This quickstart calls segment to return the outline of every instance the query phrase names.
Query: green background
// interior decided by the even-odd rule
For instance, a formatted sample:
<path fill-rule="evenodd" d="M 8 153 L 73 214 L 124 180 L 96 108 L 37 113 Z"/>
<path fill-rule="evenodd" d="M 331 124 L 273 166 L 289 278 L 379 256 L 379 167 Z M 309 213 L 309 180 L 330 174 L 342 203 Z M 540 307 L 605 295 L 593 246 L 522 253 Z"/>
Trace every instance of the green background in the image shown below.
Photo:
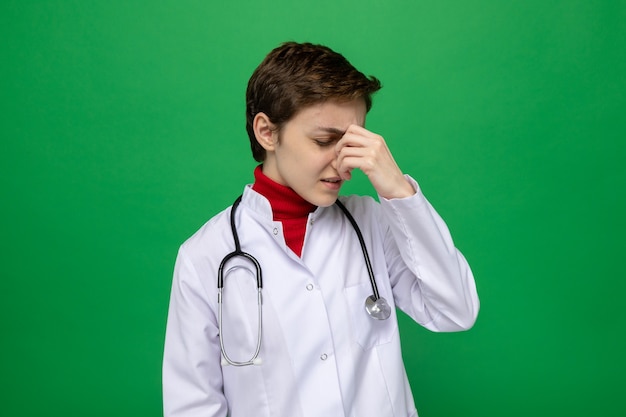
<path fill-rule="evenodd" d="M 229 204 L 252 179 L 253 162 L 244 128 L 244 93 L 248 77 L 269 50 L 286 40 L 322 42 L 342 53 L 363 72 L 379 77 L 384 85 L 368 118 L 368 128 L 384 136 L 403 170 L 413 175 L 450 227 L 457 244 L 473 266 L 482 306 L 476 327 L 465 333 L 433 334 L 400 317 L 405 359 L 420 417 L 489 416 L 625 416 L 626 334 L 624 254 L 626 167 L 626 1 L 327 1 L 306 2 L 194 1 L 52 1 L 4 0 L 0 6 L 0 46 L 1 126 L 0 173 L 2 247 L 0 375 L 0 414 L 6 416 L 155 416 L 161 414 L 160 365 L 172 269 L 178 246 L 210 217 Z M 345 193 L 373 194 L 362 173 L 346 186 Z"/>

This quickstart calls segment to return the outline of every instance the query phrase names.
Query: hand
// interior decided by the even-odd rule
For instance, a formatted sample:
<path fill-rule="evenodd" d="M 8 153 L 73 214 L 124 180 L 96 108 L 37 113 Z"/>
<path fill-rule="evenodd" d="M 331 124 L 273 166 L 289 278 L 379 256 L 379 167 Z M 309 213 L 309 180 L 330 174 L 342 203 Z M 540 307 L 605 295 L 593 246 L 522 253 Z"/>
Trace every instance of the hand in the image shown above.
<path fill-rule="evenodd" d="M 362 127 L 353 124 L 349 126 L 345 133 L 335 146 L 335 150 L 337 157 L 336 168 L 340 177 L 345 180 L 349 180 L 353 169 L 357 168 L 364 172 L 380 196 L 387 199 L 408 197 L 415 194 L 415 190 L 406 179 L 394 159 L 383 138 L 379 135 L 373 133 Z"/>

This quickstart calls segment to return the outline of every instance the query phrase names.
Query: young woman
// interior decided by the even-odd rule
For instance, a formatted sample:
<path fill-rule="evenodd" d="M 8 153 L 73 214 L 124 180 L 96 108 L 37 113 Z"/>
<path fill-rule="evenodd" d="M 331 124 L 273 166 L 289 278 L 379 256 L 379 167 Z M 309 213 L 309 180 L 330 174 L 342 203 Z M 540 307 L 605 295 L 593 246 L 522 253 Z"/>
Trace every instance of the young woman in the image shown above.
<path fill-rule="evenodd" d="M 229 416 L 233 417 L 270 416 L 417 416 L 402 359 L 395 308 L 399 308 L 423 326 L 434 331 L 457 331 L 471 328 L 480 309 L 474 280 L 467 262 L 454 245 L 446 226 L 425 198 L 415 180 L 401 172 L 382 137 L 364 128 L 373 93 L 380 89 L 379 81 L 356 70 L 343 56 L 321 45 L 286 43 L 273 50 L 253 73 L 247 88 L 247 129 L 254 158 L 261 163 L 254 171 L 254 184 L 245 186 L 240 200 L 213 218 L 181 246 L 176 263 L 168 318 L 163 367 L 164 416 Z M 352 169 L 362 169 L 379 195 L 379 203 L 370 197 L 338 196 L 343 182 L 350 179 Z"/>

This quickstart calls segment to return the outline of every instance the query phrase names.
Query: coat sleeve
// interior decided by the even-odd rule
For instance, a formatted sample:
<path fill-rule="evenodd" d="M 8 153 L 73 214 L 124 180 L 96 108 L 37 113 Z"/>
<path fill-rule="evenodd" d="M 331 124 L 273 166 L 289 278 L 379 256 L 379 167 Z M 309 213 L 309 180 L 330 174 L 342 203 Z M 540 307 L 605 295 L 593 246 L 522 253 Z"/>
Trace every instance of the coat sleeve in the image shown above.
<path fill-rule="evenodd" d="M 381 208 L 388 228 L 385 237 L 385 252 L 396 305 L 416 321 L 428 329 L 434 331 L 457 331 L 469 329 L 475 322 L 479 308 L 479 303 L 474 278 L 466 259 L 455 246 L 447 226 L 423 195 L 416 182 L 407 176 L 416 190 L 415 196 L 402 199 L 386 200 L 380 196 Z"/>
<path fill-rule="evenodd" d="M 163 401 L 165 417 L 223 417 L 227 415 L 227 404 L 223 392 L 223 382 L 220 362 L 221 354 L 219 346 L 217 322 L 214 312 L 207 301 L 207 293 L 192 262 L 182 246 L 179 251 L 175 266 L 166 331 L 163 365 Z"/>

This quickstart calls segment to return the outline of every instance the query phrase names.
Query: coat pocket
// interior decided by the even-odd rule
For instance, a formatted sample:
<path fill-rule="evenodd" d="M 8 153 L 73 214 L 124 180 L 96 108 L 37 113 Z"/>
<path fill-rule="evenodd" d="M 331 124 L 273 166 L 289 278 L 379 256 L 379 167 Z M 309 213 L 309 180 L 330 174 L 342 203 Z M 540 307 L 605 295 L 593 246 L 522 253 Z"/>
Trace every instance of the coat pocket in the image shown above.
<path fill-rule="evenodd" d="M 398 328 L 395 309 L 395 305 L 392 299 L 381 293 L 381 296 L 385 297 L 392 308 L 391 315 L 388 319 L 382 320 L 375 319 L 369 315 L 365 308 L 365 302 L 366 298 L 372 295 L 372 288 L 369 282 L 365 282 L 354 286 L 344 288 L 350 312 L 352 328 L 352 333 L 357 343 L 364 349 L 371 349 L 372 347 L 388 343 L 393 340 Z"/>

